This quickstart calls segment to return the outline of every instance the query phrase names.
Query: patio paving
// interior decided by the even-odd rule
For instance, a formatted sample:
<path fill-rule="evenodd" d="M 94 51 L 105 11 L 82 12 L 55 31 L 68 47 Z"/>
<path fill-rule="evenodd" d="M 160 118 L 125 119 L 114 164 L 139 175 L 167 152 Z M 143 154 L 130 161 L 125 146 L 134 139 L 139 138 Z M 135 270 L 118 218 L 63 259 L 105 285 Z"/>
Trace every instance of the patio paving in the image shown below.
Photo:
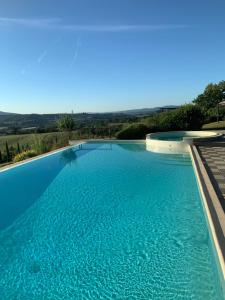
<path fill-rule="evenodd" d="M 220 140 L 212 142 L 204 143 L 203 142 L 196 145 L 197 148 L 200 156 L 207 172 L 214 187 L 216 193 L 219 199 L 225 213 L 225 137 L 222 137 Z"/>

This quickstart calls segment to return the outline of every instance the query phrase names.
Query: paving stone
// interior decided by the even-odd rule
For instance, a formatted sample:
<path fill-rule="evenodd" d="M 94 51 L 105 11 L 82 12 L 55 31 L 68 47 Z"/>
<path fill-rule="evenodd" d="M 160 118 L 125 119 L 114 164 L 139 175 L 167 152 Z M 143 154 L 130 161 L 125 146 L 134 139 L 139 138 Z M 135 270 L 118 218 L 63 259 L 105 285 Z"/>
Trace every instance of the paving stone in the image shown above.
<path fill-rule="evenodd" d="M 198 148 L 203 162 L 207 169 L 209 176 L 211 180 L 214 185 L 216 184 L 215 189 L 219 194 L 218 193 L 219 198 L 225 201 L 225 145 L 221 143 L 221 147 L 217 146 L 215 147 L 211 145 L 207 146 L 201 146 L 200 144 Z"/>

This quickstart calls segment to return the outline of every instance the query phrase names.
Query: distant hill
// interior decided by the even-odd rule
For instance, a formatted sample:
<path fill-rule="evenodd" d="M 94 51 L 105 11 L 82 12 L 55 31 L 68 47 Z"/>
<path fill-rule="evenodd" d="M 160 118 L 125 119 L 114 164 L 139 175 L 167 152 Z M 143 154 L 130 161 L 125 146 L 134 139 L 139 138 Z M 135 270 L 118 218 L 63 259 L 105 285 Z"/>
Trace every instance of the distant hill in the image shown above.
<path fill-rule="evenodd" d="M 82 114 L 89 115 L 87 114 L 93 115 L 97 115 L 113 114 L 118 114 L 137 115 L 150 114 L 156 112 L 157 112 L 163 109 L 173 109 L 178 108 L 178 106 L 170 105 L 168 106 L 156 107 L 152 108 L 148 108 L 134 109 L 118 111 L 113 112 L 97 113 L 84 113 Z M 7 112 L 0 111 L 0 116 L 8 115 L 33 116 L 57 116 L 63 115 L 62 113 L 50 114 L 22 114 Z M 76 114 L 74 115 L 80 115 L 80 113 Z"/>
<path fill-rule="evenodd" d="M 20 133 L 41 132 L 49 132 L 57 130 L 57 120 L 66 114 L 0 114 L 0 135 Z M 75 121 L 76 128 L 95 127 L 107 127 L 109 123 L 114 125 L 113 126 L 119 125 L 122 123 L 130 121 L 135 121 L 136 117 L 131 115 L 110 113 L 96 113 L 92 114 L 88 113 L 80 113 L 78 114 L 71 114 Z"/>
<path fill-rule="evenodd" d="M 144 115 L 148 115 L 153 113 L 158 112 L 162 110 L 167 110 L 174 109 L 178 108 L 178 106 L 170 105 L 166 106 L 150 108 L 147 108 L 135 109 L 120 111 L 114 113 L 117 113 L 131 115 L 138 115 L 136 116 Z"/>
<path fill-rule="evenodd" d="M 0 115 L 16 115 L 16 113 L 13 113 L 0 111 Z"/>
<path fill-rule="evenodd" d="M 117 111 L 113 113 L 125 114 L 132 115 L 138 115 L 147 114 L 151 113 L 150 114 L 158 111 L 160 109 L 157 107 L 155 108 L 149 108 L 133 109 L 121 111 Z"/>
<path fill-rule="evenodd" d="M 19 114 L 0 111 L 0 134 L 6 134 L 16 132 L 27 131 L 44 130 L 51 131 L 57 129 L 57 119 L 66 114 Z M 142 117 L 149 116 L 154 113 L 169 109 L 173 109 L 178 107 L 170 105 L 172 106 L 169 106 L 150 108 L 135 109 L 122 111 L 101 113 L 84 113 L 70 114 L 75 119 L 75 123 L 78 129 L 79 128 L 94 126 L 101 127 L 108 126 L 108 124 L 120 124 L 128 122 L 133 122 L 137 120 L 137 118 Z"/>

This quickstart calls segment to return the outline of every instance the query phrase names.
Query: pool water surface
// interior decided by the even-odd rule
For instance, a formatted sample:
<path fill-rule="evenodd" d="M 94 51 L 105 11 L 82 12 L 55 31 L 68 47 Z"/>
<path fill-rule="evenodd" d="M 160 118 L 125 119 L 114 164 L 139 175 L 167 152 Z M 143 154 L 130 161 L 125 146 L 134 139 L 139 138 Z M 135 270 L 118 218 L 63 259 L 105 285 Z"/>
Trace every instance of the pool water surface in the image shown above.
<path fill-rule="evenodd" d="M 199 138 L 199 136 L 195 135 L 197 136 L 191 135 L 193 136 L 184 135 L 176 134 L 178 135 L 172 134 L 174 135 L 159 135 L 155 137 L 152 137 L 152 139 L 166 141 L 184 141 L 182 140 L 186 137 L 187 139 L 188 137 L 191 138 Z"/>
<path fill-rule="evenodd" d="M 189 156 L 157 154 L 146 151 L 144 143 L 89 143 L 45 157 L 0 173 L 0 300 L 16 300 L 112 299 L 150 299 L 159 300 L 186 299 L 223 300 L 221 283 L 210 236 L 203 210 L 194 172 Z"/>

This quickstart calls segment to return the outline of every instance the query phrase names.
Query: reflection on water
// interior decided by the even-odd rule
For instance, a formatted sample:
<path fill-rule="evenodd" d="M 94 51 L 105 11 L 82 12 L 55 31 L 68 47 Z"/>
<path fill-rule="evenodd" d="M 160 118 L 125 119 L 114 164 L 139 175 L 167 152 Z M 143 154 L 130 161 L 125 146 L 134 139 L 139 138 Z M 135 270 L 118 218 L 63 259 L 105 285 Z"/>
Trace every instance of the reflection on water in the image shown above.
<path fill-rule="evenodd" d="M 4 172 L 0 173 L 0 230 L 9 226 L 33 204 L 43 193 L 46 189 L 65 166 L 72 167 L 78 158 L 92 151 L 112 151 L 114 148 L 114 143 L 109 142 L 101 143 L 95 142 L 97 143 L 86 143 L 57 153 L 31 162 L 9 170 Z M 173 163 L 188 165 L 190 164 L 190 158 L 179 155 L 162 155 L 152 154 L 154 157 L 154 162 L 160 164 L 175 164 Z M 145 143 L 120 143 L 115 145 L 129 152 L 145 152 Z"/>
<path fill-rule="evenodd" d="M 118 143 L 117 145 L 125 150 L 133 152 L 143 152 L 145 149 L 145 143 L 131 143 L 133 144 L 127 143 Z"/>
<path fill-rule="evenodd" d="M 45 157 L 40 159 L 34 160 L 28 163 L 8 170 L 9 171 L 0 172 L 0 230 L 4 229 L 12 224 L 14 220 L 24 213 L 43 193 L 50 184 L 65 166 L 71 166 L 80 157 L 94 150 L 109 150 L 113 148 L 110 144 L 106 146 L 101 143 L 93 143 L 87 144 L 77 146 Z"/>
<path fill-rule="evenodd" d="M 53 155 L 39 159 L 23 165 L 16 167 L 4 172 L 0 173 L 0 196 L 1 194 L 0 203 L 0 230 L 8 226 L 38 199 L 52 181 L 62 169 L 65 165 L 65 161 L 58 159 L 59 155 L 58 153 Z"/>
<path fill-rule="evenodd" d="M 67 165 L 71 165 L 77 158 L 78 157 L 77 154 L 78 150 L 72 149 L 68 149 L 68 150 L 61 152 L 60 159 L 63 163 L 63 164 Z"/>

